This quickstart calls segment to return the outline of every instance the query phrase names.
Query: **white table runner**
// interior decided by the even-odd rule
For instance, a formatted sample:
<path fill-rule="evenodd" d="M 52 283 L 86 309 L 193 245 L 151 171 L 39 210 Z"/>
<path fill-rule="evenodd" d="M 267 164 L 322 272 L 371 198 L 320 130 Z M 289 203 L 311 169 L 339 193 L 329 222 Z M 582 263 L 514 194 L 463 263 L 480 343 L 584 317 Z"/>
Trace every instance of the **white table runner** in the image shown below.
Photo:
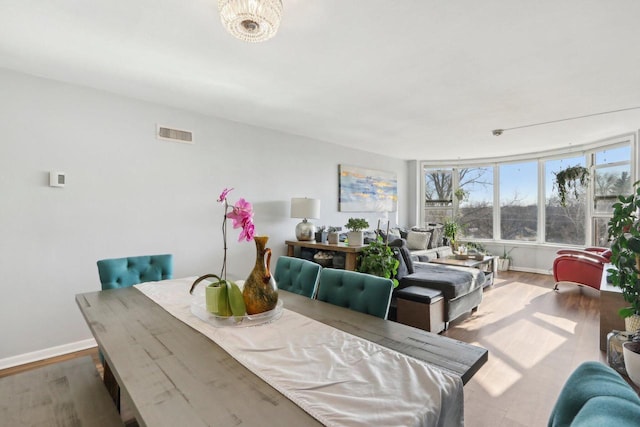
<path fill-rule="evenodd" d="M 269 324 L 243 328 L 217 328 L 192 314 L 190 310 L 191 297 L 188 290 L 195 277 L 135 285 L 138 289 L 174 316 L 213 340 L 239 362 L 321 422 L 328 426 L 463 426 L 463 386 L 460 378 L 423 362 L 321 323 L 285 308 L 281 318 Z"/>

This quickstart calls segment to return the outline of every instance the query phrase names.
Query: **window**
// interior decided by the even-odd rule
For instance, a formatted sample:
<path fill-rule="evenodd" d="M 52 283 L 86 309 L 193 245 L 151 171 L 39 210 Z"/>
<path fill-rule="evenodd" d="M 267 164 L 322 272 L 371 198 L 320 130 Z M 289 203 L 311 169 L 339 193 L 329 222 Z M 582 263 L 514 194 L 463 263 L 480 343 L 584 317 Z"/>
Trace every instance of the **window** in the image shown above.
<path fill-rule="evenodd" d="M 456 192 L 456 197 L 459 198 L 458 205 L 459 221 L 462 226 L 464 237 L 471 238 L 489 239 L 493 238 L 493 175 L 494 167 L 483 167 L 465 168 L 459 170 L 459 187 L 463 192 Z"/>
<path fill-rule="evenodd" d="M 544 166 L 545 172 L 544 176 L 545 180 L 545 241 L 552 243 L 563 243 L 581 245 L 585 245 L 586 240 L 585 225 L 587 218 L 587 188 L 578 185 L 578 195 L 577 199 L 572 193 L 567 195 L 565 206 L 561 206 L 558 191 L 555 185 L 555 174 L 568 167 L 577 166 L 586 167 L 586 156 L 579 156 L 545 161 Z"/>
<path fill-rule="evenodd" d="M 446 218 L 453 217 L 453 169 L 424 169 L 424 194 L 425 198 L 424 215 L 425 222 L 433 222 L 444 223 Z"/>
<path fill-rule="evenodd" d="M 500 235 L 503 240 L 516 240 L 535 241 L 537 237 L 538 195 L 537 162 L 519 163 L 500 165 L 499 169 L 500 177 Z"/>
<path fill-rule="evenodd" d="M 593 190 L 594 210 L 592 218 L 592 240 L 594 245 L 605 247 L 609 247 L 607 225 L 613 211 L 612 205 L 617 201 L 618 195 L 622 194 L 627 195 L 631 193 L 632 189 L 631 166 L 631 146 L 618 147 L 597 151 L 593 154 L 594 164 L 594 186 Z"/>
<path fill-rule="evenodd" d="M 420 220 L 424 223 L 443 222 L 448 218 L 455 218 L 462 227 L 462 239 L 484 239 L 505 240 L 582 246 L 590 245 L 608 246 L 608 222 L 612 212 L 612 205 L 620 194 L 630 194 L 636 175 L 634 155 L 637 149 L 636 134 L 630 134 L 591 144 L 540 154 L 536 157 L 517 156 L 491 161 L 466 161 L 456 164 L 448 165 L 440 162 L 436 164 L 422 163 L 423 178 L 421 196 L 423 207 Z M 556 173 L 568 167 L 580 165 L 591 171 L 589 185 L 578 189 L 578 197 L 568 195 L 565 206 L 560 206 L 558 192 L 554 186 Z"/>

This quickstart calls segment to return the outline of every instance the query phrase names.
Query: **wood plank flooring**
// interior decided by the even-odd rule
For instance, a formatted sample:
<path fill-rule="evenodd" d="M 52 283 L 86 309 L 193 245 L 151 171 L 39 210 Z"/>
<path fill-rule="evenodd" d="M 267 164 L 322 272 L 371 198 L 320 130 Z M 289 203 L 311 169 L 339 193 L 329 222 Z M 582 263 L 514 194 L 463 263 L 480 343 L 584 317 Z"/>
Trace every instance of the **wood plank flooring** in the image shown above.
<path fill-rule="evenodd" d="M 489 360 L 465 386 L 465 427 L 494 427 L 543 426 L 547 424 L 549 415 L 564 383 L 572 371 L 581 363 L 588 360 L 605 361 L 607 356 L 599 350 L 599 292 L 591 288 L 561 284 L 558 293 L 552 290 L 554 284 L 552 276 L 514 272 L 500 273 L 493 286 L 485 289 L 483 301 L 476 313 L 454 323 L 443 335 L 489 349 Z"/>
<path fill-rule="evenodd" d="M 553 292 L 553 276 L 516 272 L 500 272 L 493 286 L 485 289 L 483 302 L 475 313 L 456 320 L 443 335 L 489 349 L 489 360 L 465 386 L 465 427 L 544 426 L 563 384 L 572 371 L 582 362 L 588 360 L 605 361 L 605 354 L 599 350 L 599 293 L 591 288 L 560 284 L 559 292 Z M 95 348 L 32 364 L 0 371 L 0 377 L 71 357 L 91 354 L 101 371 Z"/>

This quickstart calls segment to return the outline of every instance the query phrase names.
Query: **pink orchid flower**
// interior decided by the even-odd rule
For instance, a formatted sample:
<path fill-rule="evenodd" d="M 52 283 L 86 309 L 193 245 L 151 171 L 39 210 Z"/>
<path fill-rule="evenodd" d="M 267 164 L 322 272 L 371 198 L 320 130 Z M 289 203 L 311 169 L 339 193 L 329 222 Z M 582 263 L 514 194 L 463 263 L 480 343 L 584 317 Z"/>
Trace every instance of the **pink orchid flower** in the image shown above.
<path fill-rule="evenodd" d="M 248 221 L 252 221 L 253 214 L 252 205 L 251 203 L 247 202 L 244 198 L 240 198 L 233 207 L 231 212 L 226 215 L 226 217 L 233 220 L 233 227 L 238 228 L 243 227 L 243 224 Z"/>
<path fill-rule="evenodd" d="M 226 200 L 227 196 L 233 189 L 234 188 L 224 188 L 219 197 L 217 200 L 219 202 L 223 202 Z"/>
<path fill-rule="evenodd" d="M 238 241 L 242 241 L 244 238 L 246 241 L 250 241 L 254 238 L 255 228 L 253 222 L 249 220 L 244 224 L 242 228 L 242 232 L 240 233 Z"/>

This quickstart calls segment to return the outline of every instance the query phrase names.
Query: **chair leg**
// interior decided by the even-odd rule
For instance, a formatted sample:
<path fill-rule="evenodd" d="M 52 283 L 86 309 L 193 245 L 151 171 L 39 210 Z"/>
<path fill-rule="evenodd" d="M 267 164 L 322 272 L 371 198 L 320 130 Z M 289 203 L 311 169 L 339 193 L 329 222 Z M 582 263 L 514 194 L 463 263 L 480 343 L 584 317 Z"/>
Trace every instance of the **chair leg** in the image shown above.
<path fill-rule="evenodd" d="M 555 285 L 553 289 L 554 291 L 558 291 L 559 290 L 558 285 L 558 283 L 555 283 Z"/>

